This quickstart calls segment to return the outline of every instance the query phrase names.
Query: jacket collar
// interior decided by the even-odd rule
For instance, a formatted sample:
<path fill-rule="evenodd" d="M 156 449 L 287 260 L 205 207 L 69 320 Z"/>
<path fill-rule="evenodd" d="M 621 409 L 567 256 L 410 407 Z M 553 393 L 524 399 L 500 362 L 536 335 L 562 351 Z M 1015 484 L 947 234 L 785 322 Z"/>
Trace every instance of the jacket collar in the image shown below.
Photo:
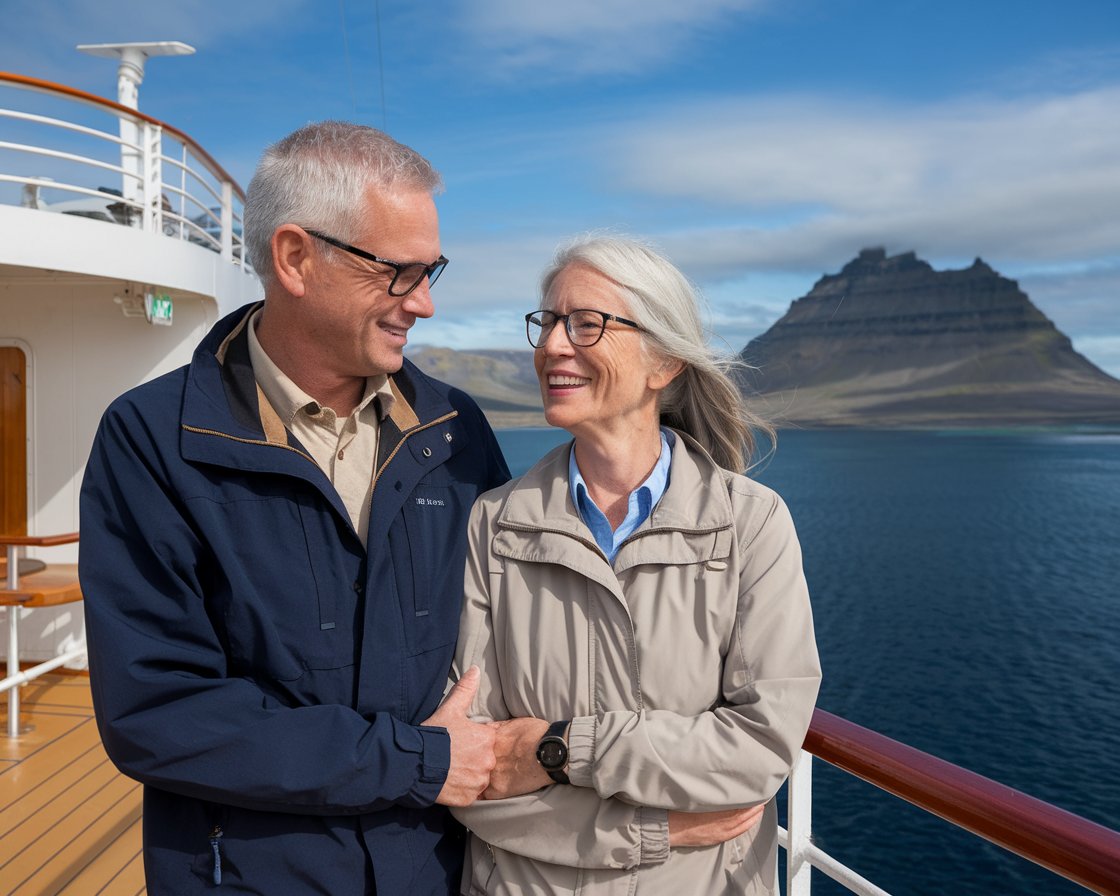
<path fill-rule="evenodd" d="M 729 527 L 732 523 L 732 508 L 723 479 L 725 474 L 695 440 L 674 429 L 678 442 L 672 453 L 669 487 L 647 521 L 649 528 L 699 532 L 707 532 Z M 541 528 L 571 533 L 577 531 L 578 515 L 571 499 L 568 481 L 568 464 L 573 441 L 552 450 L 518 481 L 498 520 L 498 526 Z M 581 522 L 578 531 L 587 532 Z"/>
<path fill-rule="evenodd" d="M 286 450 L 272 455 L 277 458 L 289 453 L 293 457 L 275 461 L 282 464 L 314 462 L 292 434 L 257 385 L 249 355 L 247 326 L 250 318 L 262 303 L 256 303 L 242 307 L 219 321 L 196 349 L 188 370 L 181 420 L 185 458 L 240 466 L 245 463 L 245 446 L 269 446 Z M 392 410 L 381 427 L 378 470 L 396 453 L 402 440 L 413 430 L 456 414 L 453 407 L 407 359 L 400 370 L 389 378 L 395 399 Z M 194 436 L 225 437 L 198 439 Z M 250 463 L 254 469 L 260 460 Z"/>
<path fill-rule="evenodd" d="M 633 566 L 648 563 L 725 561 L 731 552 L 733 511 L 727 488 L 727 476 L 692 438 L 674 429 L 678 438 L 670 469 L 670 485 L 648 519 L 623 544 L 611 569 L 573 505 L 568 484 L 568 463 L 572 442 L 554 449 L 516 483 L 498 517 L 494 549 L 499 555 L 530 562 L 562 563 L 587 576 L 617 589 L 617 575 Z M 573 539 L 586 545 L 590 550 L 574 550 Z"/>

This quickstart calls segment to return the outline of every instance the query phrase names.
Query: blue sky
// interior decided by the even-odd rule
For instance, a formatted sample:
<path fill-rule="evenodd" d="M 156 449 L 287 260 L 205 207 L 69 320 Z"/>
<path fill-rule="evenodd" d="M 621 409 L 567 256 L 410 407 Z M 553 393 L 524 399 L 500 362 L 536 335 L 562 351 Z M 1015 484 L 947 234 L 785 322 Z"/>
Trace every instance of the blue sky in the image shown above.
<path fill-rule="evenodd" d="M 246 186 L 263 147 L 310 120 L 344 118 L 382 127 L 427 155 L 443 174 L 447 190 L 440 198 L 443 249 L 452 262 L 436 290 L 437 316 L 415 328 L 411 342 L 460 348 L 525 347 L 520 315 L 537 306 L 536 277 L 560 241 L 579 232 L 602 229 L 642 235 L 663 249 L 704 291 L 716 344 L 735 351 L 768 327 L 824 273 L 834 273 L 863 247 L 881 245 L 892 253 L 912 250 L 938 268 L 966 267 L 977 255 L 1020 284 L 1084 355 L 1120 377 L 1120 3 L 1115 1 L 839 0 L 482 0 L 415 3 L 398 0 L 241 0 L 236 3 L 57 0 L 40 4 L 0 0 L 6 26 L 0 38 L 0 68 L 115 95 L 115 66 L 74 51 L 76 43 L 181 39 L 197 48 L 196 56 L 150 61 L 140 98 L 141 109 L 188 132 Z"/>

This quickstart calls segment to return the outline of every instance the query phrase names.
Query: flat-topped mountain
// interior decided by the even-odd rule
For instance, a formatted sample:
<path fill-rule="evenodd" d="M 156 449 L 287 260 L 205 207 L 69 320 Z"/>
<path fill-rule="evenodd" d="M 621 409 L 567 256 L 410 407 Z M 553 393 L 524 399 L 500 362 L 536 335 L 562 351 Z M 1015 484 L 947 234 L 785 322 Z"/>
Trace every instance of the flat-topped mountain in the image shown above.
<path fill-rule="evenodd" d="M 1029 299 L 1015 281 L 1001 276 L 979 258 L 966 270 L 937 271 L 910 252 L 888 258 L 883 249 L 865 249 L 837 274 L 823 276 L 807 295 L 794 301 L 779 322 L 748 344 L 740 355 L 753 369 L 746 376 L 746 390 L 763 414 L 782 424 L 858 426 L 1047 424 L 1052 423 L 1120 423 L 1120 383 L 1074 350 L 1071 343 Z"/>

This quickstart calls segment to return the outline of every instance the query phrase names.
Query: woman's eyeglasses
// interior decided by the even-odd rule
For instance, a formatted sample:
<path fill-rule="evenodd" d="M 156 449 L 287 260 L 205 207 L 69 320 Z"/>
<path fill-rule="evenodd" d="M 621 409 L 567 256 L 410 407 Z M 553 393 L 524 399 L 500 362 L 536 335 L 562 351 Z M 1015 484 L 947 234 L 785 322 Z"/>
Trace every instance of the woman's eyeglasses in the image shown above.
<path fill-rule="evenodd" d="M 576 309 L 565 315 L 560 315 L 548 310 L 540 310 L 529 313 L 525 317 L 528 341 L 536 349 L 545 344 L 557 322 L 563 321 L 569 339 L 573 346 L 588 347 L 596 344 L 602 337 L 608 321 L 613 321 L 644 332 L 643 327 L 633 321 L 608 313 L 591 309 Z"/>

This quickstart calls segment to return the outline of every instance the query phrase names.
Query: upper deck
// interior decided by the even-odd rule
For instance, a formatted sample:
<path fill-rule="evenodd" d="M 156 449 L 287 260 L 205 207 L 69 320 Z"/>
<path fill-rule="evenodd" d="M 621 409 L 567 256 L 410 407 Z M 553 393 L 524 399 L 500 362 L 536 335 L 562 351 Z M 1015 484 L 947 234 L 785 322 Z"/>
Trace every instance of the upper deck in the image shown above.
<path fill-rule="evenodd" d="M 259 295 L 259 284 L 246 260 L 241 237 L 242 189 L 208 153 L 184 132 L 119 103 L 72 88 L 10 73 L 0 73 L 0 118 L 4 139 L 0 141 L 0 225 L 7 236 L 0 248 L 0 274 L 6 282 L 79 277 L 126 281 L 143 290 L 179 298 L 197 297 L 214 303 L 224 312 Z"/>

